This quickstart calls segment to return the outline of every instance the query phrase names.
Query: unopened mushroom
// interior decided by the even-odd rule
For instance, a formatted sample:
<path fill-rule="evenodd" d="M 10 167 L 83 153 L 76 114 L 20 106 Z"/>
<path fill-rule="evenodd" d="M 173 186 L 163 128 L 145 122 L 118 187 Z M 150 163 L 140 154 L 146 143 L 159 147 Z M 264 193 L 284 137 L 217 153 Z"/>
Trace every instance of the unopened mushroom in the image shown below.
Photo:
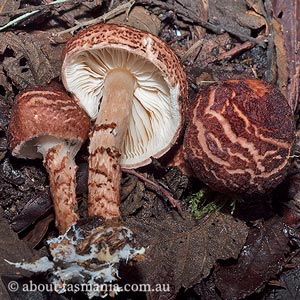
<path fill-rule="evenodd" d="M 56 225 L 60 233 L 64 233 L 68 227 L 76 222 L 78 218 L 76 210 L 77 204 L 75 190 L 76 171 L 77 167 L 74 161 L 74 157 L 87 137 L 90 123 L 89 118 L 85 112 L 72 99 L 59 89 L 47 87 L 35 87 L 19 93 L 15 100 L 11 115 L 9 127 L 9 144 L 12 154 L 17 157 L 30 159 L 43 158 L 45 166 L 49 174 L 50 188 L 53 201 L 56 218 Z"/>
<path fill-rule="evenodd" d="M 119 217 L 120 181 L 121 171 L 119 167 L 134 168 L 143 166 L 151 162 L 151 157 L 158 158 L 168 151 L 175 142 L 182 128 L 182 103 L 187 95 L 187 87 L 186 76 L 176 55 L 163 41 L 151 34 L 131 27 L 108 24 L 99 24 L 81 31 L 68 42 L 63 53 L 62 79 L 66 89 L 70 91 L 95 122 L 94 130 L 90 140 L 89 177 L 89 215 L 99 215 L 107 219 Z"/>
<path fill-rule="evenodd" d="M 295 126 L 292 111 L 286 99 L 277 88 L 266 82 L 256 79 L 244 79 L 242 80 L 231 80 L 217 83 L 200 92 L 192 104 L 188 113 L 188 124 L 184 139 L 184 146 L 186 157 L 197 177 L 213 189 L 222 192 L 249 195 L 265 193 L 276 187 L 284 178 L 288 169 L 295 139 Z"/>

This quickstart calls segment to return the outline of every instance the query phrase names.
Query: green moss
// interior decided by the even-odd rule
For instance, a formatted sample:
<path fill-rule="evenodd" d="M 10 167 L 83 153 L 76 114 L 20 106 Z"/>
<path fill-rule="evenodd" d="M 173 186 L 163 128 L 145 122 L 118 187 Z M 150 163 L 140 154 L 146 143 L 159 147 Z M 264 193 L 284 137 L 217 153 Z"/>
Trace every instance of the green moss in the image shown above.
<path fill-rule="evenodd" d="M 226 205 L 230 207 L 231 215 L 235 209 L 236 199 L 229 198 L 223 195 L 217 194 L 213 192 L 206 188 L 203 188 L 197 192 L 188 196 L 186 200 L 192 213 L 196 219 L 200 219 L 206 215 L 218 211 Z"/>

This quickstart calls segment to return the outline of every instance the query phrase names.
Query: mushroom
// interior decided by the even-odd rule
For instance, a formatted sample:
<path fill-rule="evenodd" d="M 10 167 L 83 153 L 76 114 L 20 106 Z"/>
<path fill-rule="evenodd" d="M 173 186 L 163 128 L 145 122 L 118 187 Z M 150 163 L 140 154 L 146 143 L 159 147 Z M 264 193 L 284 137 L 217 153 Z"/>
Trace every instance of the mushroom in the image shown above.
<path fill-rule="evenodd" d="M 76 212 L 77 206 L 75 187 L 76 175 L 77 167 L 74 161 L 75 156 L 83 143 L 87 139 L 90 123 L 89 117 L 86 114 L 76 103 L 76 102 L 58 88 L 48 87 L 34 87 L 18 94 L 13 105 L 9 126 L 9 146 L 13 155 L 19 158 L 24 158 L 31 159 L 42 158 L 45 166 L 49 174 L 50 187 L 56 218 L 56 225 L 60 233 L 64 233 L 69 226 L 73 224 L 78 220 L 78 216 Z"/>
<path fill-rule="evenodd" d="M 248 78 L 239 80 L 231 80 L 215 83 L 199 93 L 188 110 L 187 127 L 184 138 L 184 146 L 185 156 L 197 177 L 213 189 L 225 193 L 241 194 L 246 196 L 265 193 L 276 187 L 284 178 L 288 169 L 295 139 L 295 125 L 292 111 L 286 99 L 275 86 L 261 80 Z"/>
<path fill-rule="evenodd" d="M 187 96 L 187 83 L 185 74 L 179 60 L 172 50 L 162 41 L 157 37 L 149 33 L 130 27 L 111 24 L 98 24 L 81 31 L 66 44 L 63 53 L 62 80 L 66 89 L 74 95 L 78 102 L 95 122 L 94 130 L 90 138 L 89 177 L 88 181 L 89 193 L 89 216 L 97 215 L 109 219 L 121 217 L 119 209 L 121 166 L 128 169 L 140 167 L 150 163 L 152 157 L 158 158 L 168 151 L 176 141 L 182 129 L 182 104 Z"/>

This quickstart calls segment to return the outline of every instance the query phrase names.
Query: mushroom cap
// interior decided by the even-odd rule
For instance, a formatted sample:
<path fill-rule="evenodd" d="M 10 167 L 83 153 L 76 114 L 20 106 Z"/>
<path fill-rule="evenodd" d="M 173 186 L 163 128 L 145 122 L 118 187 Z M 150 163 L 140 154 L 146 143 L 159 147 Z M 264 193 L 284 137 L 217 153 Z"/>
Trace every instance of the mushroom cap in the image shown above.
<path fill-rule="evenodd" d="M 90 124 L 90 120 L 86 113 L 79 107 L 77 103 L 64 92 L 58 88 L 43 86 L 33 87 L 19 93 L 16 98 L 12 109 L 9 126 L 9 132 L 8 137 L 10 149 L 13 155 L 22 158 L 28 158 L 33 159 L 38 158 L 42 158 L 42 154 L 38 152 L 39 138 L 43 137 L 44 140 L 55 138 L 55 140 L 63 140 L 68 142 L 73 145 L 78 144 L 78 149 L 87 138 Z"/>
<path fill-rule="evenodd" d="M 182 129 L 182 105 L 187 96 L 187 82 L 185 73 L 177 56 L 162 40 L 152 34 L 127 26 L 120 26 L 112 24 L 97 24 L 81 31 L 67 42 L 63 52 L 62 80 L 66 89 L 71 92 L 80 104 L 87 112 L 92 119 L 96 118 L 103 93 L 103 82 L 108 71 L 115 68 L 125 68 L 135 76 L 137 84 L 133 98 L 132 112 L 124 143 L 121 150 L 121 166 L 129 168 L 142 166 L 151 162 L 150 156 L 158 158 L 168 151 L 176 141 Z"/>
<path fill-rule="evenodd" d="M 283 179 L 288 169 L 295 139 L 295 125 L 292 111 L 286 99 L 277 88 L 266 82 L 256 79 L 244 79 L 240 80 L 230 80 L 214 84 L 199 93 L 188 109 L 188 122 L 184 140 L 185 155 L 197 177 L 213 189 L 220 192 L 246 195 L 261 194 L 266 192 L 277 186 Z"/>

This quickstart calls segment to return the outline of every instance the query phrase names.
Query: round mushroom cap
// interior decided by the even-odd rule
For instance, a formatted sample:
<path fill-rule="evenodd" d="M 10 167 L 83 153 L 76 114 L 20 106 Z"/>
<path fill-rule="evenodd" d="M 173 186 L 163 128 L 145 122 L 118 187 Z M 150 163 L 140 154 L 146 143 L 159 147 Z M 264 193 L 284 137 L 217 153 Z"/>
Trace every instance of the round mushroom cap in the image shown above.
<path fill-rule="evenodd" d="M 10 149 L 13 155 L 22 158 L 30 158 L 28 159 L 42 158 L 42 154 L 38 151 L 39 143 L 39 139 L 43 139 L 43 141 L 65 141 L 73 147 L 80 149 L 81 144 L 87 139 L 90 124 L 90 120 L 86 113 L 79 107 L 77 103 L 64 92 L 57 88 L 42 86 L 44 87 L 34 87 L 21 92 L 17 95 L 12 109 L 9 126 L 9 132 L 8 137 Z"/>
<path fill-rule="evenodd" d="M 107 73 L 114 68 L 123 68 L 130 72 L 136 79 L 136 87 L 132 101 L 132 111 L 124 143 L 121 150 L 121 166 L 129 168 L 137 167 L 151 163 L 150 156 L 158 158 L 168 151 L 176 141 L 182 128 L 182 105 L 187 96 L 187 80 L 179 59 L 171 49 L 159 38 L 149 33 L 127 26 L 120 26 L 112 24 L 98 24 L 81 31 L 68 42 L 63 53 L 62 78 L 65 88 L 73 94 L 80 104 L 87 112 L 92 119 L 96 118 L 103 93 L 104 81 Z"/>
<path fill-rule="evenodd" d="M 277 186 L 284 178 L 288 169 L 295 139 L 295 125 L 292 111 L 286 99 L 277 88 L 266 82 L 256 79 L 243 79 L 241 80 L 230 80 L 214 84 L 199 93 L 188 111 L 188 124 L 184 139 L 184 145 L 186 157 L 197 177 L 213 189 L 225 193 L 231 193 L 245 195 L 262 194 Z"/>

